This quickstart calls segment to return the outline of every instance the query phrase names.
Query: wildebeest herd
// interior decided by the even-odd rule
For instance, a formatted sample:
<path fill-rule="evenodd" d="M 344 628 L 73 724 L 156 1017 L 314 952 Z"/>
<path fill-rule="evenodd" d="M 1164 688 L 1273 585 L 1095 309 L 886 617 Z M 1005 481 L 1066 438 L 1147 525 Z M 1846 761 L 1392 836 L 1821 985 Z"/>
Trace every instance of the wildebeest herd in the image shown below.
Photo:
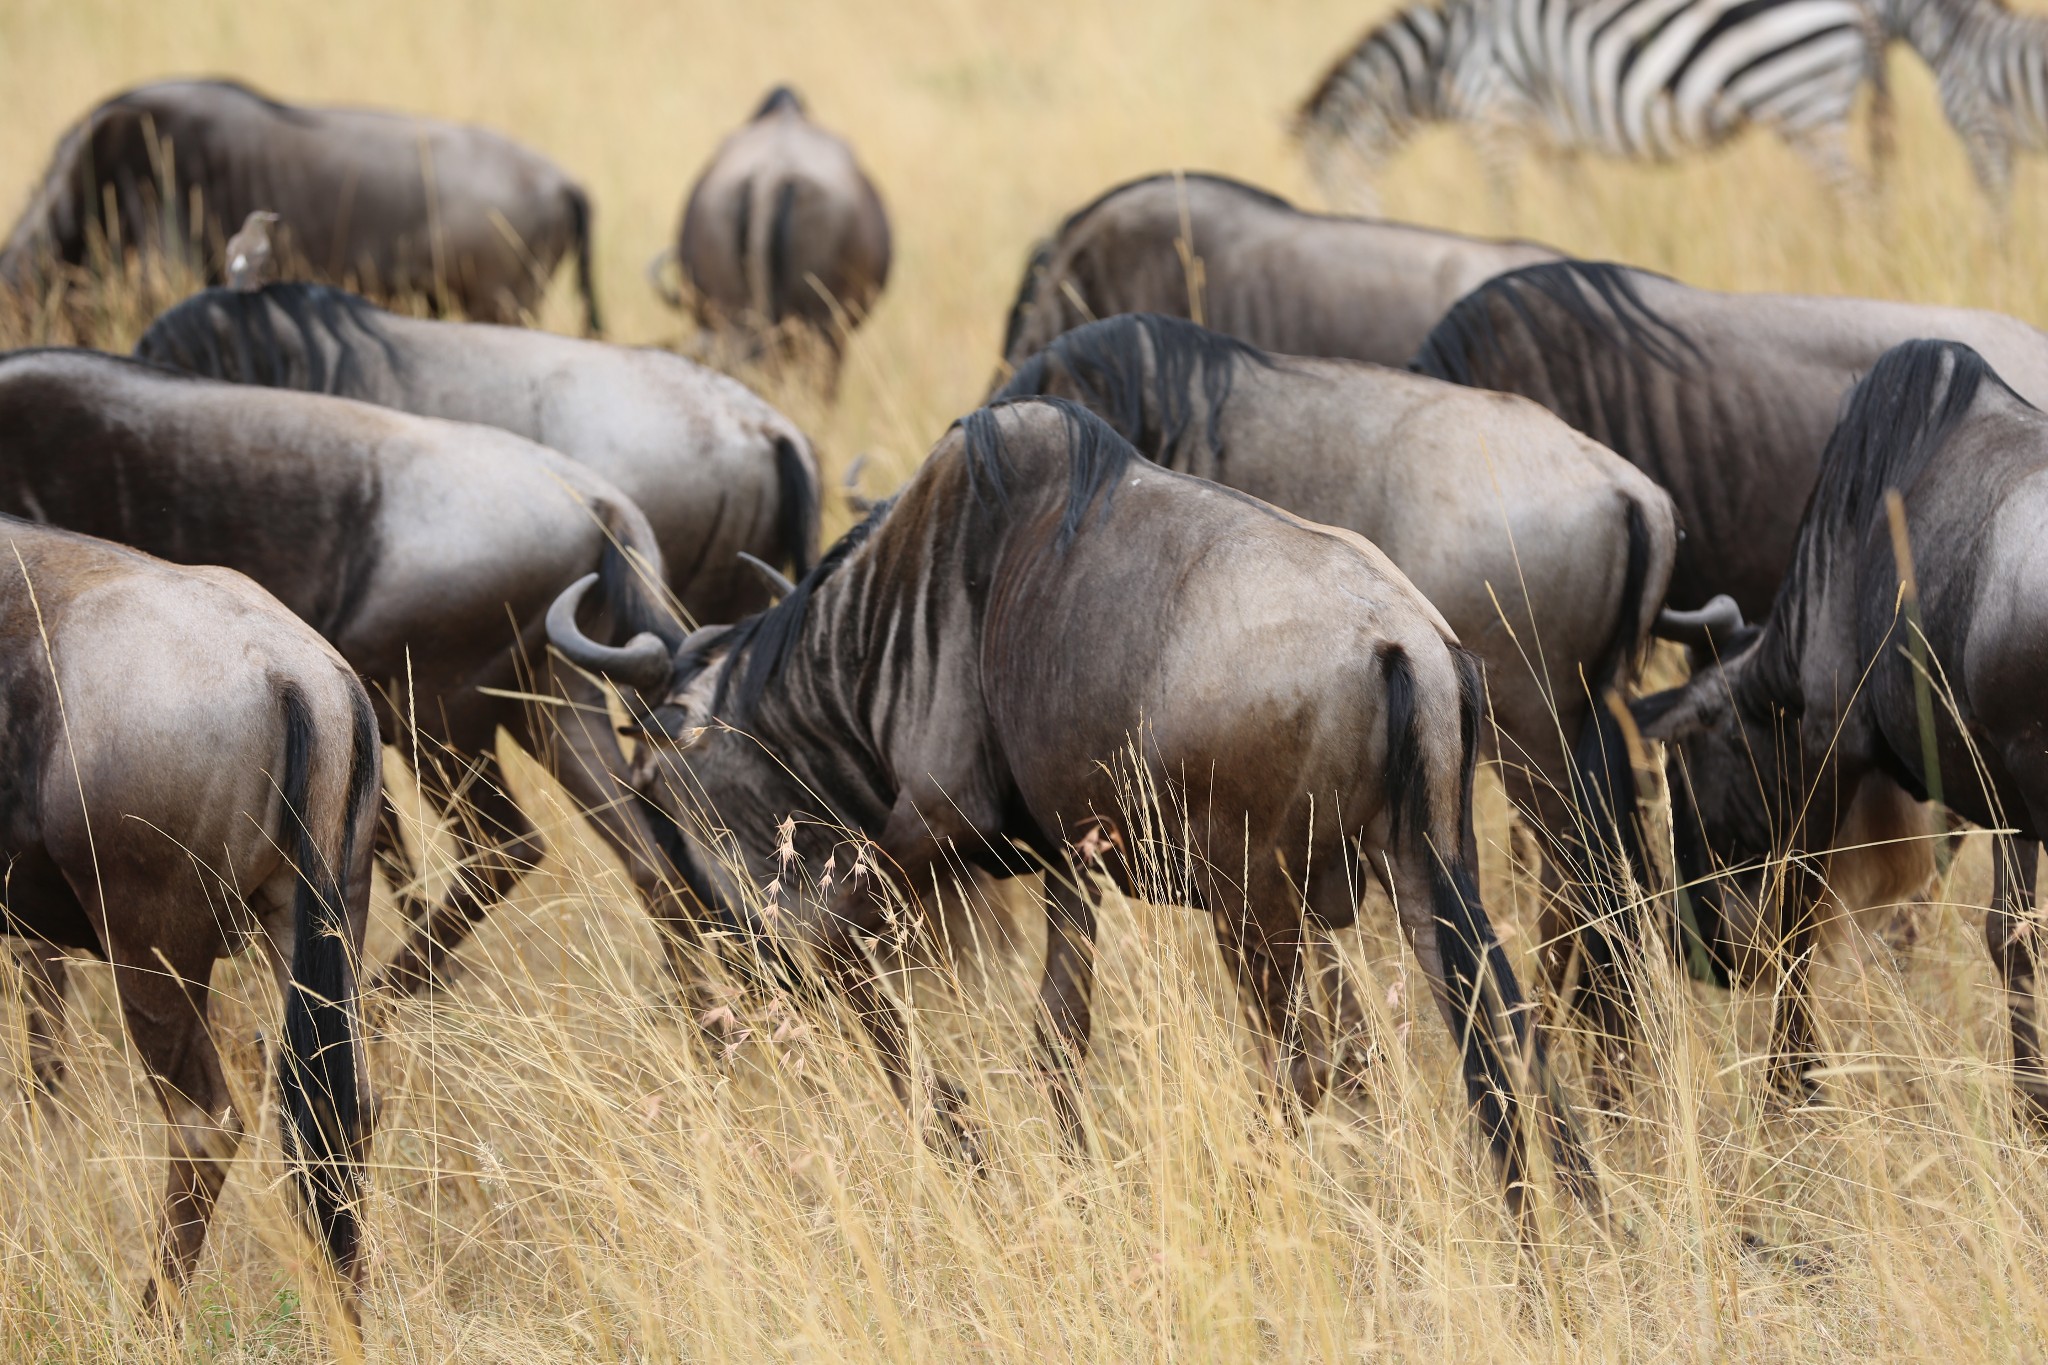
<path fill-rule="evenodd" d="M 623 860 L 657 924 L 679 989 L 709 1026 L 716 968 L 806 1000 L 826 985 L 854 1008 L 898 1097 L 930 1096 L 965 1167 L 984 1164 L 965 1089 L 922 1075 L 867 945 L 964 878 L 1045 875 L 1038 1065 L 1050 1109 L 1077 1159 L 1090 1149 L 1078 1070 L 1090 1041 L 1099 898 L 1172 849 L 1181 899 L 1210 916 L 1292 1114 L 1318 1104 L 1358 1004 L 1340 969 L 1332 1021 L 1304 1001 L 1375 883 L 1429 980 L 1511 1208 L 1525 1209 L 1531 1140 L 1578 1203 L 1599 1216 L 1602 1196 L 1538 1019 L 1481 903 L 1473 809 L 1476 765 L 1496 763 L 1543 875 L 1542 966 L 1559 1013 L 1586 1019 L 1601 1102 L 1622 1111 L 1642 966 L 1660 957 L 1722 982 L 1775 988 L 1774 1083 L 1804 1098 L 1819 1057 L 1803 989 L 1833 894 L 1865 862 L 1882 897 L 1909 898 L 1928 880 L 1936 809 L 1999 832 L 1987 943 L 2010 992 L 2015 1077 L 2027 1111 L 2048 1125 L 2034 1002 L 2033 863 L 2048 823 L 2047 640 L 2047 336 L 2000 314 L 1841 298 L 1712 293 L 1645 271 L 1393 222 L 1312 213 L 1236 180 L 1175 171 L 1114 187 L 1063 221 L 1025 264 L 989 397 L 943 432 L 916 473 L 821 554 L 821 463 L 802 430 L 739 382 L 677 355 L 523 328 L 553 269 L 571 255 L 593 334 L 589 197 L 550 162 L 490 132 L 366 110 L 292 108 L 226 82 L 173 82 L 115 96 L 67 132 L 0 256 L 0 286 L 54 300 L 90 261 L 172 252 L 223 281 L 162 312 L 127 357 L 68 347 L 0 352 L 0 516 L 13 556 L 5 598 L 6 928 L 24 976 L 36 1081 L 61 1085 L 66 954 L 103 957 L 170 1126 L 157 1291 L 189 1276 L 241 1130 L 207 1023 L 212 966 L 253 938 L 273 959 L 285 1015 L 274 1045 L 284 1139 L 317 1233 L 353 1293 L 374 1105 L 358 989 L 416 993 L 448 982 L 451 952 L 541 855 L 541 837 L 494 770 L 501 726 L 537 755 Z M 891 268 L 888 217 L 851 151 L 778 87 L 706 167 L 650 282 L 748 361 L 816 337 L 827 389 Z M 1445 113 L 1412 67 L 1450 38 L 1466 70 L 1488 5 L 1461 2 L 1391 20 L 1326 81 L 1306 117 L 1364 119 L 1370 79 L 1407 81 L 1408 117 Z M 473 824 L 474 853 L 431 905 L 382 782 L 383 744 L 411 753 L 423 791 Z M 407 942 L 374 972 L 361 961 L 374 865 L 412 919 Z M 1687 682 L 1639 696 L 1656 637 L 1686 650 Z M 1668 828 L 1640 784 L 1645 741 L 1663 742 Z M 1757 17 L 1703 19 L 1704 46 Z"/>

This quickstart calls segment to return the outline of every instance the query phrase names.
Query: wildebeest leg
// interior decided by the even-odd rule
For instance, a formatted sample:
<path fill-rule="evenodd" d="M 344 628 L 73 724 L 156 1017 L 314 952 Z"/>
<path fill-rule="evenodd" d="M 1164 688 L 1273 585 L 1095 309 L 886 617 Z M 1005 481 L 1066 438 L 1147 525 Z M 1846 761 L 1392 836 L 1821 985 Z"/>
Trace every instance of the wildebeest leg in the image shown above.
<path fill-rule="evenodd" d="M 830 977 L 867 1031 L 894 1092 L 907 1109 L 911 1098 L 911 1077 L 904 1018 L 885 990 L 860 940 L 883 933 L 887 926 L 883 893 L 871 877 L 849 877 L 827 908 L 818 948 Z M 891 864 L 906 897 L 917 897 L 948 869 L 949 831 L 940 829 L 906 797 L 899 799 L 878 842 L 884 865 Z M 927 1081 L 937 1111 L 957 1152 L 977 1171 L 983 1163 L 979 1143 L 963 1122 L 964 1092 L 952 1079 L 933 1073 Z M 970 830 L 957 831 L 974 838 Z"/>
<path fill-rule="evenodd" d="M 1358 993 L 1355 975 L 1329 930 L 1311 928 L 1309 942 L 1312 970 L 1329 1013 L 1328 1024 L 1334 1083 L 1348 1091 L 1361 1092 L 1368 1086 L 1370 1055 L 1365 1042 L 1366 1015 Z"/>
<path fill-rule="evenodd" d="M 1818 941 L 1817 923 L 1813 905 L 1803 897 L 1786 896 L 1793 905 L 1786 913 L 1797 915 L 1782 937 L 1778 950 L 1779 976 L 1773 1011 L 1772 1053 L 1768 1079 L 1775 1090 L 1795 1103 L 1809 1103 L 1818 1096 L 1818 1085 L 1807 1072 L 1818 1060 L 1809 979 Z"/>
<path fill-rule="evenodd" d="M 450 957 L 489 910 L 538 859 L 542 848 L 537 832 L 506 792 L 494 762 L 486 761 L 467 798 L 467 809 L 474 820 L 479 851 L 459 873 L 445 901 L 434 908 L 375 979 L 372 989 L 416 995 L 444 983 Z"/>
<path fill-rule="evenodd" d="M 161 1285 L 176 1290 L 184 1284 L 201 1250 L 212 1210 L 242 1136 L 242 1124 L 233 1107 L 208 1027 L 208 985 L 215 961 L 205 949 L 184 953 L 175 945 L 116 940 L 111 952 L 118 995 L 129 1035 L 149 1075 L 167 1121 L 168 1176 L 160 1226 L 160 1269 L 148 1292 L 147 1303 L 156 1303 Z"/>
<path fill-rule="evenodd" d="M 31 1070 L 39 1093 L 46 1099 L 56 1096 L 67 1070 L 62 1048 L 65 1033 L 66 997 L 68 973 L 64 951 L 44 943 L 31 942 L 14 945 L 15 958 L 23 974 L 27 1040 Z"/>
<path fill-rule="evenodd" d="M 1086 1138 L 1076 1091 L 1078 1069 L 1086 1057 L 1090 1040 L 1096 921 L 1096 910 L 1091 888 L 1082 882 L 1083 870 L 1071 866 L 1064 875 L 1056 871 L 1045 878 L 1048 897 L 1046 958 L 1039 992 L 1040 1013 L 1036 1027 L 1041 1072 L 1050 1091 L 1053 1107 L 1068 1144 L 1078 1152 L 1086 1150 Z"/>
<path fill-rule="evenodd" d="M 1300 1102 L 1300 1116 L 1315 1110 L 1328 1086 L 1331 1065 L 1319 1020 L 1299 1006 L 1310 932 L 1299 911 L 1299 893 L 1276 863 L 1269 872 L 1258 867 L 1254 859 L 1244 901 L 1233 909 L 1229 900 L 1214 902 L 1219 941 L 1237 973 L 1240 989 L 1248 993 L 1270 1046 L 1270 1072 L 1277 1091 L 1291 1091 Z"/>
<path fill-rule="evenodd" d="M 2038 1128 L 2048 1129 L 2048 1073 L 2043 1069 L 2034 999 L 2039 947 L 2039 927 L 2035 912 L 2039 842 L 2002 836 L 1994 839 L 1994 892 L 1985 927 L 1986 946 L 1999 969 L 2007 995 L 2013 1056 L 2014 1081 L 2023 1114 Z"/>

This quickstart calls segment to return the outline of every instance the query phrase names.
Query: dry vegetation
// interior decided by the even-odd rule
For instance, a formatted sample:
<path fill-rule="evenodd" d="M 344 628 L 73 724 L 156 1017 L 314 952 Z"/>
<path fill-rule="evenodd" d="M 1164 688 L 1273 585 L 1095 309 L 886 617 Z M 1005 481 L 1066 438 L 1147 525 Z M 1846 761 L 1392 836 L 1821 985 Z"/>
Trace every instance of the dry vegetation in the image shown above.
<path fill-rule="evenodd" d="M 1520 1256 L 1468 1127 L 1441 1031 L 1377 901 L 1350 947 L 1372 1003 L 1370 1084 L 1291 1135 L 1267 1112 L 1206 926 L 1184 911 L 1113 902 L 1105 914 L 1096 1052 L 1087 1072 L 1094 1159 L 1067 1163 L 1025 1062 L 1035 919 L 963 980 L 925 979 L 922 1041 L 965 1075 L 994 1152 L 988 1179 L 965 1178 L 918 1142 L 847 1030 L 757 1006 L 747 1039 L 714 1055 L 666 1005 L 652 933 L 616 875 L 526 764 L 521 788 L 552 819 L 557 854 L 482 931 L 451 994 L 391 1011 L 371 1055 L 384 1106 L 371 1208 L 370 1358 L 432 1361 L 1502 1358 L 2037 1358 L 2048 1349 L 2048 1202 L 2042 1148 L 2011 1121 L 2001 1005 L 1977 932 L 1989 882 L 1980 835 L 1937 889 L 1909 950 L 1840 952 L 1818 975 L 1833 1067 L 1821 1108 L 1779 1113 L 1759 1088 L 1764 1004 L 1658 978 L 1644 1076 L 1624 1115 L 1592 1124 L 1619 1232 L 1558 1219 L 1541 1255 Z M 1366 16 L 1357 4 L 1040 3 L 576 5 L 519 0 L 329 5 L 12 0 L 0 7 L 0 212 L 10 218 L 62 126 L 108 90 L 168 73 L 230 72 L 288 98 L 386 103 L 496 124 L 559 157 L 595 193 L 601 285 L 617 337 L 660 343 L 682 336 L 639 280 L 714 139 L 776 79 L 792 79 L 861 150 L 896 215 L 898 271 L 830 412 L 790 395 L 835 470 L 872 451 L 871 486 L 899 477 L 988 381 L 1002 315 L 1029 241 L 1064 210 L 1116 179 L 1174 164 L 1232 172 L 1313 199 L 1281 132 L 1283 112 Z M 330 1358 L 317 1265 L 293 1229 L 270 1120 L 237 1166 L 177 1336 L 137 1312 L 161 1139 L 99 971 L 82 969 L 72 1080 L 55 1108 L 0 1102 L 0 1363 Z M 1876 222 L 1841 222 L 1792 156 L 1760 141 L 1682 170 L 1529 168 L 1514 222 L 1497 222 L 1468 153 L 1448 135 L 1419 143 L 1385 184 L 1386 211 L 1423 222 L 1524 234 L 1718 286 L 1855 292 L 1981 304 L 2048 319 L 2033 264 L 2048 178 L 2026 172 L 2008 252 L 1990 234 L 1923 75 L 1898 58 L 1903 151 Z M 217 1026 L 249 1112 L 263 1104 L 255 1037 L 276 1010 L 267 972 L 243 962 L 225 972 Z M 1535 886 L 1509 864 L 1506 812 L 1490 787 L 1481 813 L 1487 898 L 1512 949 L 1528 963 Z M 106 291 L 95 340 L 124 347 L 146 316 L 133 286 Z M 9 987 L 0 1091 L 25 1092 L 24 1037 Z M 380 887 L 372 954 L 389 952 L 395 929 Z M 573 325 L 565 281 L 542 321 Z"/>

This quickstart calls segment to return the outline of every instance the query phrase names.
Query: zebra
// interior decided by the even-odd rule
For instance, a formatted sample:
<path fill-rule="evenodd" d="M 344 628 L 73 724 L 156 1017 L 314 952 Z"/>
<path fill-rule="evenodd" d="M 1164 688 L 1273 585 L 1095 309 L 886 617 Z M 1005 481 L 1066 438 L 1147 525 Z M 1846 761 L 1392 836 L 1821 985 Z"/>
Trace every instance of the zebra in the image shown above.
<path fill-rule="evenodd" d="M 1962 142 L 1973 174 L 2002 223 L 2010 206 L 2015 150 L 2048 150 L 2048 17 L 2015 13 L 2000 0 L 1874 0 L 1874 10 L 1886 41 L 1904 41 L 1918 53 L 1934 73 L 1944 114 Z"/>
<path fill-rule="evenodd" d="M 1371 173 L 1424 124 L 1467 124 L 1498 197 L 1505 203 L 1510 185 L 1510 152 L 1530 139 L 1568 156 L 1581 151 L 1659 162 L 1717 146 L 1752 124 L 1768 127 L 1808 159 L 1839 198 L 1858 197 L 1865 188 L 1846 151 L 1849 116 L 1864 83 L 1875 86 L 1880 114 L 1888 110 L 1880 27 L 1862 0 L 1424 0 L 1375 25 L 1332 67 L 1298 111 L 1292 128 L 1323 191 L 1334 201 L 1371 211 Z"/>

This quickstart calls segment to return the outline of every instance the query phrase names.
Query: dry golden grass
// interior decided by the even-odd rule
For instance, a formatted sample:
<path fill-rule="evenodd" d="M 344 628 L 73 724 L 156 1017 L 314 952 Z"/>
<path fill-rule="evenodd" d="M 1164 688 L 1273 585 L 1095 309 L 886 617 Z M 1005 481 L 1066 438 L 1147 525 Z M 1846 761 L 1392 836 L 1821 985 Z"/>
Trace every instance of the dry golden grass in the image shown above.
<path fill-rule="evenodd" d="M 1818 1110 L 1775 1112 L 1758 1086 L 1764 1004 L 1657 978 L 1646 1066 L 1625 1118 L 1592 1125 L 1620 1236 L 1563 1219 L 1541 1255 L 1520 1256 L 1468 1126 L 1441 1031 L 1377 900 L 1351 950 L 1373 1007 L 1371 1087 L 1290 1135 L 1270 1121 L 1206 926 L 1186 912 L 1112 901 L 1104 916 L 1096 1050 L 1086 1073 L 1095 1158 L 1065 1162 L 1026 1066 L 1035 920 L 1016 896 L 1018 945 L 957 982 L 924 979 L 921 1039 L 965 1078 L 994 1154 L 988 1179 L 965 1178 L 922 1146 L 846 1028 L 756 1009 L 747 1041 L 712 1056 L 665 1006 L 653 934 L 609 864 L 526 764 L 518 784 L 549 821 L 556 854 L 483 929 L 451 994 L 393 1012 L 371 1054 L 384 1105 L 370 1215 L 369 1357 L 405 1361 L 816 1360 L 2036 1358 L 2048 1351 L 2045 1150 L 2012 1124 L 2000 1000 L 1977 933 L 1989 880 L 1979 836 L 1939 890 L 1910 952 L 1839 954 L 1817 979 L 1834 1067 Z M 769 83 L 791 79 L 859 148 L 893 208 L 900 254 L 889 293 L 853 350 L 836 410 L 790 395 L 835 470 L 872 451 L 871 488 L 902 474 L 983 388 L 1025 249 L 1060 213 L 1116 179 L 1174 165 L 1236 173 L 1312 201 L 1281 117 L 1366 15 L 1351 4 L 914 4 L 625 4 L 13 0 L 0 8 L 0 211 L 10 217 L 63 125 L 115 87 L 173 73 L 234 73 L 287 98 L 391 104 L 494 124 L 553 153 L 594 192 L 601 285 L 617 337 L 673 343 L 682 330 L 641 285 L 639 265 L 666 240 L 693 169 Z M 159 1332 L 137 1310 L 161 1145 L 156 1113 L 115 1023 L 104 972 L 84 969 L 70 1083 L 56 1112 L 0 1102 L 0 1362 L 301 1360 L 331 1357 L 317 1265 L 294 1230 L 269 1117 L 236 1166 L 178 1336 Z M 2045 180 L 2028 168 L 2008 252 L 1997 249 L 1922 75 L 1898 59 L 1903 151 L 1877 221 L 1841 223 L 1793 156 L 1761 141 L 1677 170 L 1588 165 L 1569 186 L 1530 168 L 1514 222 L 1497 222 L 1468 152 L 1448 134 L 1419 142 L 1383 186 L 1389 214 L 1467 229 L 1517 232 L 1718 286 L 1856 292 L 1978 304 L 2048 318 L 2048 289 L 2033 269 Z M 276 1012 L 266 972 L 245 961 L 222 971 L 218 1030 L 249 1113 L 265 1105 L 254 1039 Z M 1535 887 L 1508 864 L 1505 810 L 1491 787 L 1481 816 L 1488 903 L 1527 972 Z M 123 346 L 147 317 L 135 289 L 110 291 L 96 339 Z M 0 1009 L 10 1090 L 26 1077 L 19 1007 Z M 380 890 L 372 956 L 390 951 L 395 927 Z M 542 320 L 574 326 L 564 280 Z"/>

